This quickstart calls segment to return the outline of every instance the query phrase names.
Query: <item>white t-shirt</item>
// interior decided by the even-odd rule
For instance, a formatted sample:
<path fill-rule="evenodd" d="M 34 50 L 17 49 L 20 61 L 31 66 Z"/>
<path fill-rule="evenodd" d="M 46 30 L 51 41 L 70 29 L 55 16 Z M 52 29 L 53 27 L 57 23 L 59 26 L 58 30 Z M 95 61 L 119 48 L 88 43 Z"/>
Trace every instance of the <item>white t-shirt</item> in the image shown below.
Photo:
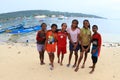
<path fill-rule="evenodd" d="M 73 42 L 77 42 L 78 38 L 77 40 L 78 36 L 77 38 L 78 34 L 80 34 L 80 29 L 76 28 L 77 29 L 73 31 L 71 28 L 68 28 L 67 31 L 70 35 Z"/>

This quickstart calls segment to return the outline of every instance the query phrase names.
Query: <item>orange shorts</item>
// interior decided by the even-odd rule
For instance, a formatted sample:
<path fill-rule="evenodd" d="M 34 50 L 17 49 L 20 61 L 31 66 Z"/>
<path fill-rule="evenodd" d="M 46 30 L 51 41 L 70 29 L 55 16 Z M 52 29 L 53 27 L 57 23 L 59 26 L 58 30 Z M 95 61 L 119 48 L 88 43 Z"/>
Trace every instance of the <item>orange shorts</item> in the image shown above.
<path fill-rule="evenodd" d="M 46 51 L 49 53 L 54 53 L 56 50 L 56 44 L 47 44 L 46 47 Z"/>

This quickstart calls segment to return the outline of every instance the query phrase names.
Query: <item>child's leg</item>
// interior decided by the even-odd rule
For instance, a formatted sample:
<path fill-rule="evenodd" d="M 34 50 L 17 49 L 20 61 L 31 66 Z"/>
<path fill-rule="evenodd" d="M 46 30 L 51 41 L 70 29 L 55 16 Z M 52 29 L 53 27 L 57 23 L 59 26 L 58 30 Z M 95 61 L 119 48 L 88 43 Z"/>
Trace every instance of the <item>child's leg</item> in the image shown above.
<path fill-rule="evenodd" d="M 85 52 L 84 60 L 83 64 L 81 68 L 84 68 L 85 67 L 85 63 L 87 59 L 88 53 L 89 52 Z"/>
<path fill-rule="evenodd" d="M 54 53 L 51 53 L 51 64 L 53 68 L 54 66 L 53 62 L 54 64 L 54 56 L 55 58 Z"/>
<path fill-rule="evenodd" d="M 60 62 L 60 53 L 57 53 L 58 61 L 59 64 Z"/>
<path fill-rule="evenodd" d="M 78 51 L 75 51 L 74 56 L 75 54 L 75 61 L 73 67 L 73 68 L 77 66 L 76 65 L 78 58 Z"/>
<path fill-rule="evenodd" d="M 62 52 L 61 61 L 60 65 L 63 65 L 62 61 L 63 63 L 64 54 Z"/>
<path fill-rule="evenodd" d="M 79 68 L 79 66 L 83 57 L 83 53 L 85 52 L 81 52 L 80 55 L 77 66 L 76 67 L 75 71 L 77 72 Z"/>
<path fill-rule="evenodd" d="M 39 57 L 41 66 L 42 64 L 42 53 L 43 52 L 39 51 Z"/>
<path fill-rule="evenodd" d="M 57 46 L 57 51 L 58 63 L 60 63 L 60 51 L 61 51 L 59 46 L 58 48 Z"/>
<path fill-rule="evenodd" d="M 95 67 L 96 63 L 93 63 L 93 66 L 89 67 L 93 69 L 89 72 L 90 74 L 94 72 Z"/>
<path fill-rule="evenodd" d="M 52 53 L 48 53 L 49 55 L 50 65 L 52 65 Z"/>
<path fill-rule="evenodd" d="M 93 65 L 89 67 L 93 69 L 89 72 L 92 73 L 93 73 L 95 69 L 95 64 L 96 66 L 97 60 L 99 58 L 92 56 L 92 59 Z"/>
<path fill-rule="evenodd" d="M 42 52 L 42 63 L 45 64 L 44 61 L 44 49 Z"/>
<path fill-rule="evenodd" d="M 73 52 L 74 51 L 70 51 L 69 57 L 69 61 L 67 65 L 69 68 L 70 65 Z"/>

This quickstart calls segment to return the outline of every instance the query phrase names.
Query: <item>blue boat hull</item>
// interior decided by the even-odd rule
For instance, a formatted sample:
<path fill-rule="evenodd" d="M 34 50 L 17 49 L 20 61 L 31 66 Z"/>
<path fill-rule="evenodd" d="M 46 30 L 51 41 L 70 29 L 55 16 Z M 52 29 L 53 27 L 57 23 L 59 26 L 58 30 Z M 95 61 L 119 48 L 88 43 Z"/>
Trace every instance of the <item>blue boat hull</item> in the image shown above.
<path fill-rule="evenodd" d="M 29 27 L 31 28 L 26 28 L 15 30 L 14 30 L 11 32 L 9 33 L 14 34 L 21 34 L 28 33 L 33 31 L 37 31 L 41 29 L 41 26 L 37 25 L 39 26 Z"/>
<path fill-rule="evenodd" d="M 0 33 L 3 33 L 7 31 L 11 31 L 11 30 L 23 28 L 23 26 L 24 25 L 20 24 L 16 26 L 11 26 L 7 28 L 3 28 L 5 29 L 0 30 Z"/>

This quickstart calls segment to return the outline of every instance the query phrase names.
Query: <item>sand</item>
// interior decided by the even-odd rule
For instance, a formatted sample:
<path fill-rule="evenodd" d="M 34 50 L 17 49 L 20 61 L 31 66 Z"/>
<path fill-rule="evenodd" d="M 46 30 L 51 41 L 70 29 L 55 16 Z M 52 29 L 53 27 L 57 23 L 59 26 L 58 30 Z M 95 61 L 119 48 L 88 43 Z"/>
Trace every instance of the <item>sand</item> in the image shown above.
<path fill-rule="evenodd" d="M 65 56 L 63 64 L 63 66 L 60 66 L 57 62 L 57 57 L 55 57 L 55 66 L 54 70 L 51 71 L 49 68 L 49 62 L 48 55 L 45 51 L 45 62 L 46 64 L 41 66 L 39 62 L 39 55 L 36 49 L 36 44 L 32 44 L 32 43 L 27 46 L 25 44 L 21 43 L 17 43 L 11 44 L 3 43 L 1 44 L 0 45 L 0 80 L 120 80 L 120 53 L 120 47 L 103 47 L 102 46 L 101 55 L 96 66 L 95 72 L 93 74 L 89 74 L 90 71 L 89 66 L 92 65 L 91 56 L 91 54 L 89 53 L 85 68 L 83 69 L 80 68 L 78 72 L 74 72 L 74 68 L 72 68 L 72 64 L 69 68 L 65 66 L 68 62 L 68 58 L 69 50 L 68 52 Z M 74 59 L 74 54 L 71 62 L 73 65 Z M 56 56 L 56 53 L 55 54 Z"/>

